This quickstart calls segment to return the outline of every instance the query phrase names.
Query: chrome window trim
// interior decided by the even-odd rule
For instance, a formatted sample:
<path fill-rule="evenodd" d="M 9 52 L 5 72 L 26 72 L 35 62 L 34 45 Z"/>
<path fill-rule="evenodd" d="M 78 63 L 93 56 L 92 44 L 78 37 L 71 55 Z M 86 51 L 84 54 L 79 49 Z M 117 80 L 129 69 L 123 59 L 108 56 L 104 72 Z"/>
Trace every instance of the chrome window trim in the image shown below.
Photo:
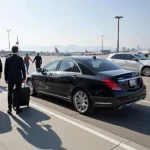
<path fill-rule="evenodd" d="M 80 74 L 81 76 L 82 73 L 75 72 L 71 72 L 59 71 L 55 71 L 55 73 L 60 73 L 58 72 L 66 74 L 66 73 L 69 74 L 67 73 L 71 74 L 73 73 L 76 74 Z"/>
<path fill-rule="evenodd" d="M 72 59 L 67 59 L 65 60 L 70 60 L 74 62 L 78 67 L 80 71 L 81 72 L 73 72 L 61 71 L 57 70 L 60 72 L 71 73 L 82 74 L 82 72 L 79 66 L 76 61 L 75 61 Z M 62 61 L 64 60 L 66 59 L 62 59 Z"/>

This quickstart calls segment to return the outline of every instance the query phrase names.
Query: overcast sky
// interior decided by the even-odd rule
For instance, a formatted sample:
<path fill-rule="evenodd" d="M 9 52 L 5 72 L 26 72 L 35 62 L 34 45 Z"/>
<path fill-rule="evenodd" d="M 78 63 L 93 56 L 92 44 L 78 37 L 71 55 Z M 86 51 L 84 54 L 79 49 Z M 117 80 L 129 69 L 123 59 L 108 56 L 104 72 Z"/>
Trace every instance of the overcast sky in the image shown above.
<path fill-rule="evenodd" d="M 8 47 L 7 29 L 12 29 L 10 33 L 11 41 L 11 45 L 15 44 L 17 34 L 19 37 L 21 47 L 22 46 L 30 45 L 34 45 L 49 46 L 57 44 L 64 45 L 71 45 L 73 44 L 83 46 L 101 46 L 101 35 L 104 35 L 104 45 L 107 46 L 116 47 L 117 31 L 117 20 L 113 19 L 117 15 L 125 16 L 120 22 L 120 46 L 132 47 L 136 48 L 138 43 L 142 48 L 150 48 L 150 10 L 149 8 L 150 4 L 150 0 L 0 0 L 0 49 Z"/>

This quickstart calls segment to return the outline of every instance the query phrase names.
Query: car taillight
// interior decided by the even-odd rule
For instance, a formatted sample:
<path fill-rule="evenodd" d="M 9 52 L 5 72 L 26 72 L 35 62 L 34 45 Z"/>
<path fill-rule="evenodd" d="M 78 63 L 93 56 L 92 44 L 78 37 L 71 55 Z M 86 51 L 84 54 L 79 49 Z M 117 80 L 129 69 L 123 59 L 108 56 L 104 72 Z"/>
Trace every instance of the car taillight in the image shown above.
<path fill-rule="evenodd" d="M 121 89 L 114 81 L 110 80 L 104 80 L 103 82 L 110 88 L 114 90 L 121 90 Z"/>

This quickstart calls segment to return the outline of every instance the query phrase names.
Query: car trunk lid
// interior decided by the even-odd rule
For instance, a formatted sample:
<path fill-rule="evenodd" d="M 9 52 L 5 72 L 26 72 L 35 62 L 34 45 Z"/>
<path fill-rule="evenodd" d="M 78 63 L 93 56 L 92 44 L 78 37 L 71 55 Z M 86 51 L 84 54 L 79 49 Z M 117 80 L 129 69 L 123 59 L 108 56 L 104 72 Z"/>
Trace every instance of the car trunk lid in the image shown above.
<path fill-rule="evenodd" d="M 118 69 L 120 70 L 113 70 L 109 71 L 101 72 L 98 74 L 103 74 L 107 76 L 107 78 L 113 81 L 119 85 L 121 89 L 131 92 L 129 91 L 135 91 L 139 89 L 143 85 L 143 81 L 141 77 L 140 77 L 138 72 L 135 72 L 123 69 Z"/>

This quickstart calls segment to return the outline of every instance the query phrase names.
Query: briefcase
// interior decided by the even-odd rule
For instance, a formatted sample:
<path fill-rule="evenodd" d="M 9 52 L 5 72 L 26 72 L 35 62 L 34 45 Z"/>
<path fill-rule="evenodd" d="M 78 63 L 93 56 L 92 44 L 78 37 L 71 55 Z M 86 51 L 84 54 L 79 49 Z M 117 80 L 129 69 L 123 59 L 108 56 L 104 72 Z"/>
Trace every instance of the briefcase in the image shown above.
<path fill-rule="evenodd" d="M 19 102 L 19 106 L 25 106 L 29 107 L 30 97 L 30 89 L 27 85 L 23 84 L 21 88 L 21 92 Z M 16 93 L 16 89 L 14 89 L 13 92 L 13 108 L 17 107 L 16 106 L 16 98 L 17 100 Z"/>

